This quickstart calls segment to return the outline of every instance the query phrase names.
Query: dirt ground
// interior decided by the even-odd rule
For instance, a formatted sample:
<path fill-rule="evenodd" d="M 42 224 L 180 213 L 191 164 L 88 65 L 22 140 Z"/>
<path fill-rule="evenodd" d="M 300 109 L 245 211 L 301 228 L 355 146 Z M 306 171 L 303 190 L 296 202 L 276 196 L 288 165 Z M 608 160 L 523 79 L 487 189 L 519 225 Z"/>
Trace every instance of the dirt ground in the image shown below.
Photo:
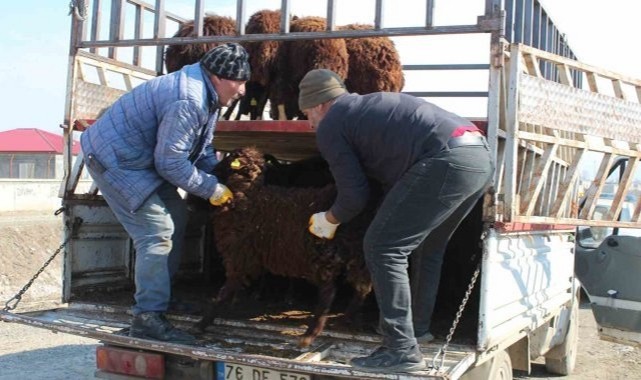
<path fill-rule="evenodd" d="M 37 379 L 93 379 L 95 347 L 98 341 L 79 337 L 53 333 L 47 330 L 20 325 L 0 322 L 0 380 L 11 380 L 20 378 Z M 49 213 L 31 213 L 0 213 L 0 307 L 29 281 L 35 273 L 61 244 L 61 218 Z M 533 373 L 529 375 L 516 373 L 515 379 L 570 379 L 574 380 L 601 379 L 607 380 L 624 379 L 641 379 L 641 349 L 598 340 L 594 319 L 588 305 L 584 304 L 580 311 L 580 338 L 577 364 L 574 375 L 553 377 L 547 374 L 541 358 L 533 367 Z M 31 305 L 44 302 L 53 303 L 60 301 L 62 257 L 62 252 L 38 278 L 22 298 L 21 305 Z"/>

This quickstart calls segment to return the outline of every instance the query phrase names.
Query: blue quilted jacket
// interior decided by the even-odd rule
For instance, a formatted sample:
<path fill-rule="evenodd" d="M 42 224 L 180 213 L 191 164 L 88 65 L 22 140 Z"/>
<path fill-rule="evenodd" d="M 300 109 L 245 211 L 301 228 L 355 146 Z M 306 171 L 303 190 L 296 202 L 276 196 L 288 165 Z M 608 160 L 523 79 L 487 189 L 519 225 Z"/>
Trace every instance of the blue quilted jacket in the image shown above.
<path fill-rule="evenodd" d="M 185 67 L 179 71 L 158 77 L 141 84 L 120 98 L 90 127 L 81 136 L 81 145 L 85 158 L 92 154 L 91 167 L 94 175 L 101 175 L 118 194 L 114 198 L 132 212 L 136 211 L 144 202 L 163 182 L 167 181 L 191 194 L 207 199 L 213 194 L 217 179 L 211 172 L 217 162 L 212 144 L 214 130 L 219 111 L 217 96 L 213 86 L 200 65 L 196 63 Z"/>

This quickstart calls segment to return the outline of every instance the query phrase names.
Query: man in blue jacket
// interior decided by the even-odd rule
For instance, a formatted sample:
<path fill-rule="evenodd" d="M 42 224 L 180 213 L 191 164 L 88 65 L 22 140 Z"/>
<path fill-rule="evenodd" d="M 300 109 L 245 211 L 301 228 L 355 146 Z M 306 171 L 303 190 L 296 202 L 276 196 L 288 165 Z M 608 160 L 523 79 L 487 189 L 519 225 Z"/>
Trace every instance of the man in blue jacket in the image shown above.
<path fill-rule="evenodd" d="M 229 43 L 213 48 L 197 63 L 185 66 L 179 71 L 152 79 L 138 86 L 118 99 L 81 137 L 81 144 L 88 170 L 114 214 L 132 239 L 136 250 L 135 269 L 135 302 L 130 336 L 165 341 L 188 343 L 194 340 L 193 336 L 172 326 L 164 314 L 168 308 L 171 290 L 171 279 L 178 269 L 183 242 L 187 213 L 185 203 L 178 193 L 177 188 L 208 200 L 214 205 L 221 205 L 231 199 L 232 193 L 210 173 L 217 163 L 212 144 L 214 130 L 221 106 L 228 106 L 245 94 L 245 83 L 250 77 L 248 55 L 242 46 Z"/>
<path fill-rule="evenodd" d="M 316 130 L 317 146 L 329 165 L 337 186 L 337 197 L 330 210 L 311 215 L 308 231 L 321 238 L 332 239 L 340 223 L 347 222 L 362 211 L 369 196 L 368 177 L 382 183 L 386 195 L 364 238 L 364 252 L 380 311 L 380 326 L 384 337 L 382 346 L 367 357 L 353 358 L 351 365 L 363 371 L 384 372 L 406 372 L 426 370 L 426 365 L 417 343 L 431 341 L 430 322 L 439 283 L 441 266 L 447 242 L 458 225 L 484 193 L 491 181 L 494 169 L 488 145 L 481 131 L 469 121 L 416 97 L 398 93 L 348 94 L 340 77 L 331 71 L 318 68 L 307 73 L 300 83 L 299 106 Z M 409 255 L 416 250 L 419 260 L 413 260 L 418 280 L 413 278 L 416 294 L 412 297 L 407 271 Z"/>

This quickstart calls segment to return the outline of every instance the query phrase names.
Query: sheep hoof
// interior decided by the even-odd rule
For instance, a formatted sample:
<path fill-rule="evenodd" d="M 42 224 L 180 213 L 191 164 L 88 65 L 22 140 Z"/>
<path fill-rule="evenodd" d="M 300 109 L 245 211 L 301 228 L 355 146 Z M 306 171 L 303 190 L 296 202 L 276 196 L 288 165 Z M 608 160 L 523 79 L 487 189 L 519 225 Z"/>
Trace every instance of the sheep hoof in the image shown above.
<path fill-rule="evenodd" d="M 299 339 L 298 346 L 301 348 L 306 348 L 310 346 L 314 339 L 313 337 L 305 335 L 304 335 Z"/>

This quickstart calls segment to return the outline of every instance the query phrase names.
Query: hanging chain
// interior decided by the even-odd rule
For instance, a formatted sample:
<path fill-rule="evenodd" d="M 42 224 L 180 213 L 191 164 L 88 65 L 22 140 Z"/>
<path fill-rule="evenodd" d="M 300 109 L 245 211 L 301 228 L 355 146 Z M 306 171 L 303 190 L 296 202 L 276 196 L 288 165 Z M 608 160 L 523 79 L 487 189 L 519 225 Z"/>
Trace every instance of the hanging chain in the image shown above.
<path fill-rule="evenodd" d="M 82 218 L 76 217 L 72 226 L 69 234 L 67 237 L 54 253 L 49 257 L 37 272 L 33 276 L 23 287 L 19 292 L 6 302 L 4 308 L 1 310 L 4 312 L 8 312 L 16 308 L 21 300 L 25 292 L 31 287 L 33 283 L 39 276 L 56 257 L 65 247 L 73 236 L 82 222 Z M 57 210 L 56 215 L 59 213 Z"/>
<path fill-rule="evenodd" d="M 464 296 L 462 301 L 459 307 L 452 325 L 446 338 L 446 341 L 433 358 L 431 367 L 436 370 L 440 370 L 443 366 L 445 361 L 446 352 L 452 338 L 459 322 L 465 307 L 470 297 L 478 277 L 480 273 L 481 264 L 479 263 L 476 268 L 473 274 Z M 441 364 L 437 364 L 437 359 L 441 356 L 440 363 Z"/>
<path fill-rule="evenodd" d="M 86 20 L 88 12 L 88 0 L 71 0 L 69 7 L 69 15 L 73 15 L 78 20 L 82 21 Z"/>

